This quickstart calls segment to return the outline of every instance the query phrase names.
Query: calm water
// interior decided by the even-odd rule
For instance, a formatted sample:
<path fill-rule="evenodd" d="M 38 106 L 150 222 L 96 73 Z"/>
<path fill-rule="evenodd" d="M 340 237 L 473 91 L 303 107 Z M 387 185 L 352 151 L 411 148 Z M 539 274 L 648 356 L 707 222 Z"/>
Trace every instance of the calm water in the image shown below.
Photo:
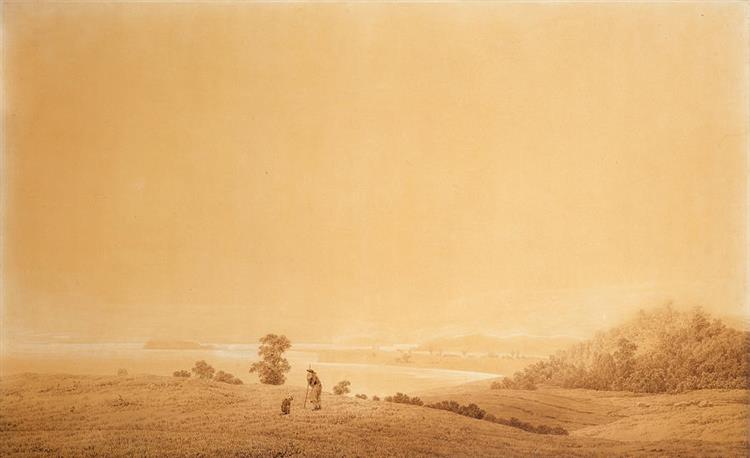
<path fill-rule="evenodd" d="M 257 376 L 248 373 L 249 364 L 257 360 L 257 344 L 213 344 L 215 348 L 202 350 L 145 350 L 142 343 L 62 344 L 16 343 L 3 350 L 2 374 L 29 372 L 114 375 L 119 368 L 124 368 L 131 374 L 145 373 L 170 376 L 177 369 L 190 369 L 196 360 L 205 360 L 215 368 L 234 374 L 247 383 L 257 382 Z M 309 366 L 317 371 L 327 391 L 340 380 L 350 380 L 352 393 L 376 394 L 382 396 L 399 391 L 409 393 L 496 377 L 500 374 L 451 370 L 382 365 L 319 362 L 317 350 L 346 349 L 366 349 L 371 347 L 342 346 L 319 344 L 295 344 L 294 350 L 285 353 L 293 369 L 287 374 L 287 383 L 304 386 L 305 380 L 305 371 Z M 409 349 L 409 344 L 389 347 L 380 347 L 381 350 Z"/>

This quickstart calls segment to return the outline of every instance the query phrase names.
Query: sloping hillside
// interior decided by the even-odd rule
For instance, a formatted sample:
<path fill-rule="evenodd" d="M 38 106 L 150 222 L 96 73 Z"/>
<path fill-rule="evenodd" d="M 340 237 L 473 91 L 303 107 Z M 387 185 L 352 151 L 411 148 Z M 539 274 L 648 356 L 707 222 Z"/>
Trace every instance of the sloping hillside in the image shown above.
<path fill-rule="evenodd" d="M 235 456 L 562 456 L 620 455 L 745 456 L 747 446 L 740 442 L 699 442 L 695 441 L 623 442 L 587 437 L 541 436 L 516 429 L 428 408 L 324 395 L 324 410 L 317 412 L 301 409 L 304 388 L 283 386 L 235 385 L 153 376 L 117 377 L 23 375 L 7 377 L 0 381 L 0 455 L 7 456 L 182 456 L 186 455 Z M 281 399 L 291 392 L 295 397 L 291 416 L 279 416 Z"/>
<path fill-rule="evenodd" d="M 509 418 L 514 417 L 533 424 L 546 424 L 550 426 L 560 426 L 571 432 L 581 428 L 609 423 L 618 419 L 610 405 L 599 402 L 591 396 L 580 396 L 580 390 L 541 389 L 534 391 L 512 390 L 491 390 L 489 380 L 457 386 L 427 391 L 417 395 L 425 402 L 430 403 L 445 400 L 454 400 L 462 404 L 474 403 L 496 417 Z"/>
<path fill-rule="evenodd" d="M 515 417 L 527 423 L 564 427 L 572 436 L 604 438 L 625 441 L 690 440 L 694 439 L 717 442 L 740 442 L 748 439 L 748 420 L 750 416 L 750 392 L 746 390 L 701 390 L 678 394 L 639 394 L 635 393 L 542 387 L 536 390 L 501 390 L 491 389 L 489 380 L 448 388 L 420 393 L 420 398 L 429 403 L 447 399 L 451 399 L 463 404 L 474 403 L 495 416 L 506 418 Z"/>
<path fill-rule="evenodd" d="M 582 428 L 573 433 L 578 436 L 603 438 L 627 441 L 658 440 L 676 439 L 729 442 L 748 439 L 748 420 L 750 413 L 748 390 L 700 390 L 671 396 L 663 394 L 640 396 L 637 403 L 633 403 L 631 398 L 626 397 L 622 398 L 615 394 L 598 398 L 615 407 L 614 413 L 622 417 L 609 423 Z"/>

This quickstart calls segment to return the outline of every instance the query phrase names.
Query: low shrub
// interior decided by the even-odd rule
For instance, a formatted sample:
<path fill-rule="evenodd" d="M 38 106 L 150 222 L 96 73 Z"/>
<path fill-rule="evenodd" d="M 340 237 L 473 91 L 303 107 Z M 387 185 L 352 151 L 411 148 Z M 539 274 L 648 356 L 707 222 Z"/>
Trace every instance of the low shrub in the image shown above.
<path fill-rule="evenodd" d="M 471 403 L 467 405 L 461 405 L 454 401 L 442 401 L 437 403 L 429 404 L 426 407 L 437 409 L 450 411 L 461 415 L 477 419 L 485 418 L 486 412 L 475 404 Z"/>
<path fill-rule="evenodd" d="M 243 384 L 242 380 L 234 376 L 235 375 L 220 370 L 214 375 L 213 380 L 224 383 L 238 385 Z"/>
<path fill-rule="evenodd" d="M 117 372 L 117 376 L 123 377 L 128 375 L 128 371 L 126 369 L 122 368 L 119 368 Z"/>
<path fill-rule="evenodd" d="M 458 402 L 450 400 L 451 401 L 442 401 L 426 405 L 425 407 L 448 411 L 471 418 L 480 419 L 491 422 L 525 430 L 525 431 L 540 434 L 568 435 L 568 431 L 561 427 L 551 427 L 547 425 L 540 425 L 536 426 L 529 423 L 523 422 L 513 416 L 509 419 L 499 418 L 492 414 L 488 413 L 475 404 L 461 405 Z"/>
<path fill-rule="evenodd" d="M 566 429 L 559 426 L 552 427 L 547 425 L 534 425 L 530 423 L 522 421 L 515 417 L 511 417 L 510 419 L 496 418 L 493 415 L 492 419 L 485 418 L 485 420 L 495 423 L 520 429 L 529 432 L 539 434 L 568 435 L 568 431 Z"/>
<path fill-rule="evenodd" d="M 342 395 L 346 394 L 350 392 L 350 388 L 348 387 L 352 384 L 347 380 L 343 380 L 333 387 L 333 390 L 334 394 L 338 395 Z"/>
<path fill-rule="evenodd" d="M 403 393 L 398 392 L 393 396 L 387 396 L 383 399 L 387 402 L 390 402 L 423 406 L 424 404 L 422 400 L 418 397 L 410 397 Z"/>
<path fill-rule="evenodd" d="M 380 401 L 380 397 L 376 395 L 373 395 L 372 398 L 373 401 Z"/>
<path fill-rule="evenodd" d="M 366 394 L 356 394 L 355 397 L 360 399 L 367 400 L 368 398 Z"/>
<path fill-rule="evenodd" d="M 173 376 L 176 377 L 182 377 L 187 378 L 191 377 L 191 372 L 190 372 L 186 370 L 178 370 L 173 372 Z"/>

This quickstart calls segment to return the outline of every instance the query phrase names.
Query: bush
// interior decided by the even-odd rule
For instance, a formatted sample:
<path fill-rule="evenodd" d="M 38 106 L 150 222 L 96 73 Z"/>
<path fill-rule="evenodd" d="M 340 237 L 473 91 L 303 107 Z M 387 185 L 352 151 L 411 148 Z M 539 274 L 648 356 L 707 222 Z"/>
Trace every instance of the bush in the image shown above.
<path fill-rule="evenodd" d="M 368 398 L 366 394 L 356 394 L 355 397 L 360 399 L 367 400 Z"/>
<path fill-rule="evenodd" d="M 199 379 L 212 379 L 215 371 L 215 369 L 204 361 L 205 360 L 201 360 L 196 362 L 194 368 L 193 366 L 192 371 Z"/>
<path fill-rule="evenodd" d="M 126 369 L 122 368 L 119 368 L 117 372 L 117 376 L 123 377 L 128 375 L 128 371 Z"/>
<path fill-rule="evenodd" d="M 243 384 L 242 380 L 229 373 L 220 370 L 215 374 L 213 378 L 215 381 L 225 383 L 237 385 Z"/>
<path fill-rule="evenodd" d="M 529 423 L 525 423 L 514 417 L 507 420 L 502 418 L 498 418 L 492 414 L 488 414 L 476 404 L 461 405 L 455 401 L 452 400 L 448 401 L 442 401 L 426 405 L 425 407 L 449 411 L 464 416 L 522 429 L 529 432 L 540 434 L 553 434 L 566 435 L 569 433 L 563 428 L 544 425 L 535 426 Z"/>
<path fill-rule="evenodd" d="M 372 398 L 373 401 L 380 401 L 380 397 L 376 395 L 373 395 Z"/>
<path fill-rule="evenodd" d="M 458 402 L 450 400 L 452 401 L 442 401 L 430 404 L 429 403 L 426 407 L 435 409 L 451 411 L 451 412 L 458 413 L 460 406 Z"/>
<path fill-rule="evenodd" d="M 337 385 L 333 387 L 333 390 L 334 394 L 338 395 L 342 395 L 346 394 L 350 392 L 350 388 L 348 387 L 352 384 L 349 381 L 345 380 L 341 381 L 337 384 Z"/>
<path fill-rule="evenodd" d="M 403 393 L 398 392 L 393 396 L 387 396 L 383 399 L 387 402 L 391 402 L 398 403 L 415 405 L 420 406 L 424 405 L 423 401 L 418 397 L 410 397 Z"/>
<path fill-rule="evenodd" d="M 461 415 L 477 419 L 482 419 L 486 413 L 483 409 L 479 408 L 476 404 L 471 403 L 465 406 L 461 406 L 459 413 Z"/>
<path fill-rule="evenodd" d="M 291 367 L 287 360 L 283 357 L 283 353 L 291 347 L 291 343 L 285 335 L 268 334 L 260 339 L 261 344 L 257 354 L 263 359 L 252 364 L 249 372 L 253 373 L 257 372 L 261 383 L 275 385 L 279 385 L 284 384 L 286 378 L 285 373 L 289 371 Z"/>
<path fill-rule="evenodd" d="M 428 405 L 426 407 L 443 410 L 447 410 L 464 416 L 479 419 L 485 418 L 486 412 L 475 404 L 471 403 L 467 405 L 461 405 L 454 401 L 442 401 Z"/>
<path fill-rule="evenodd" d="M 173 372 L 173 376 L 176 377 L 182 377 L 187 378 L 191 377 L 191 373 L 189 371 L 185 370 L 178 370 Z"/>
<path fill-rule="evenodd" d="M 493 381 L 491 385 L 491 389 L 513 389 L 514 387 L 512 380 L 507 377 L 505 377 L 499 381 Z"/>
<path fill-rule="evenodd" d="M 528 432 L 539 434 L 568 435 L 568 431 L 564 428 L 558 426 L 554 427 L 551 427 L 547 425 L 541 425 L 535 426 L 530 423 L 524 422 L 515 417 L 511 417 L 510 419 L 497 418 L 492 422 L 524 430 Z"/>

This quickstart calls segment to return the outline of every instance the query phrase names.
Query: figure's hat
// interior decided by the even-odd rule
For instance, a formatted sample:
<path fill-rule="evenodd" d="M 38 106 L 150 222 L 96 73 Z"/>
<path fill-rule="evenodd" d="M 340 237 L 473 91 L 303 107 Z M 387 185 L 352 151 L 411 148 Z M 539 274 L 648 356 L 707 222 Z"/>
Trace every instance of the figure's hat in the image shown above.
<path fill-rule="evenodd" d="M 315 373 L 315 371 L 311 369 L 307 369 L 307 372 L 314 373 Z"/>

